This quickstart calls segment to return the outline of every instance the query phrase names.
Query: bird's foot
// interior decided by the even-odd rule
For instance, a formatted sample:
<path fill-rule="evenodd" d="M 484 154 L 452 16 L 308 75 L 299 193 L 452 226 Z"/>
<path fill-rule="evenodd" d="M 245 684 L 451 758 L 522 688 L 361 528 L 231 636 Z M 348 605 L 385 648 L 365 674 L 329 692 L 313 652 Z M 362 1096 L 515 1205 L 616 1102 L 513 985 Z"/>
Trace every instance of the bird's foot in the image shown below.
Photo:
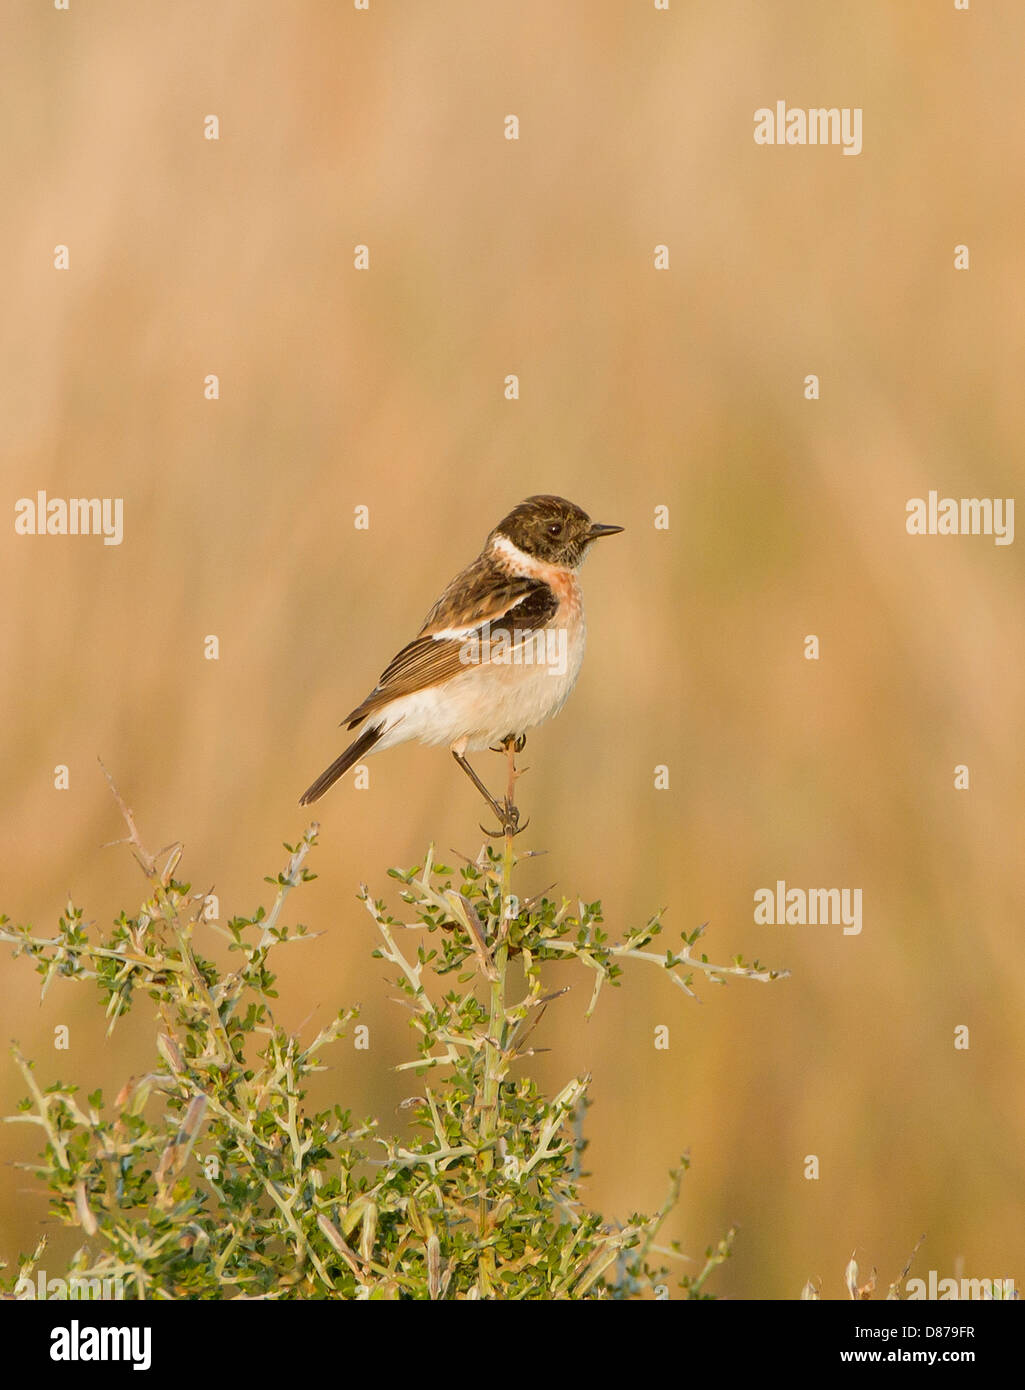
<path fill-rule="evenodd" d="M 520 824 L 518 807 L 506 798 L 503 803 L 493 802 L 493 808 L 501 823 L 501 829 L 492 832 L 482 825 L 480 827 L 485 834 L 491 838 L 513 837 L 526 829 L 529 824 L 529 819 Z"/>
<path fill-rule="evenodd" d="M 522 752 L 526 744 L 527 738 L 526 734 L 517 735 L 509 734 L 497 745 L 490 745 L 490 750 L 499 753 L 508 753 L 510 743 L 514 752 L 518 753 Z"/>

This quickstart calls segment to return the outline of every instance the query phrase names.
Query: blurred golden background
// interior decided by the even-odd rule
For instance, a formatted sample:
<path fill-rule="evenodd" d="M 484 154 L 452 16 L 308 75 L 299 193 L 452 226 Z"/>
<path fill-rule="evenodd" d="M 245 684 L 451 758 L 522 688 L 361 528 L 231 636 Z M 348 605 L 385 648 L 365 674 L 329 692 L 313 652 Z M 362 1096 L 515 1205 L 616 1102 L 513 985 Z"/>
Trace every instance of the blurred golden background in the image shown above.
<path fill-rule="evenodd" d="M 712 1286 L 721 1296 L 793 1299 L 809 1277 L 837 1298 L 851 1250 L 887 1284 L 925 1232 L 913 1273 L 1025 1279 L 1021 995 L 1024 659 L 1021 549 L 981 537 L 908 537 L 904 503 L 917 495 L 1013 497 L 1021 478 L 1025 312 L 1021 6 L 926 3 L 630 3 L 388 3 L 72 3 L 67 13 L 23 0 L 10 5 L 0 76 L 4 210 L 0 216 L 3 728 L 0 911 L 49 930 L 70 893 L 100 923 L 139 901 L 144 882 L 125 849 L 99 849 L 122 831 L 96 759 L 111 768 L 152 847 L 183 839 L 186 878 L 219 894 L 223 916 L 253 911 L 306 821 L 297 797 L 344 745 L 338 725 L 503 513 L 530 492 L 558 492 L 625 529 L 583 571 L 591 641 L 580 682 L 564 713 L 529 739 L 521 798 L 537 860 L 521 884 L 602 899 L 614 934 L 665 903 L 671 936 L 708 919 L 712 960 L 740 951 L 794 972 L 787 982 L 700 988 L 700 1007 L 639 966 L 584 1025 L 588 979 L 546 1014 L 537 1071 L 550 1092 L 581 1070 L 593 1072 L 585 1198 L 613 1220 L 659 1206 L 680 1151 L 694 1162 L 667 1233 L 695 1258 L 737 1222 L 737 1249 Z M 480 802 L 444 750 L 405 747 L 372 760 L 369 791 L 345 778 L 320 805 L 319 879 L 290 900 L 290 916 L 325 934 L 284 958 L 280 1021 L 307 1030 L 354 1001 L 371 1027 L 371 1052 L 339 1051 L 321 1093 L 399 1130 L 410 1036 L 377 962 L 357 883 L 387 892 L 386 867 L 479 848 Z M 54 985 L 41 1008 L 32 969 L 1 951 L 0 1113 L 23 1093 L 5 1044 L 17 1037 L 43 1082 L 69 1077 L 111 1093 L 148 1063 L 145 1005 L 107 1042 L 92 986 Z M 52 496 L 124 497 L 125 542 L 14 535 L 14 502 L 42 488 Z M 757 147 L 752 113 L 775 104 L 864 108 L 864 150 Z M 753 924 L 753 892 L 780 879 L 799 886 L 862 887 L 865 930 Z M 36 1183 L 12 1165 L 38 1151 L 34 1130 L 0 1129 L 0 1258 L 32 1248 L 47 1207 Z M 53 1052 L 57 1024 L 71 1026 L 71 1053 Z M 497 786 L 502 763 L 483 753 L 477 767 Z M 971 271 L 954 270 L 954 245 L 970 247 Z M 971 790 L 954 790 L 954 765 L 969 766 Z M 820 375 L 821 400 L 804 399 L 807 374 Z M 355 245 L 369 246 L 370 271 L 354 270 Z"/>

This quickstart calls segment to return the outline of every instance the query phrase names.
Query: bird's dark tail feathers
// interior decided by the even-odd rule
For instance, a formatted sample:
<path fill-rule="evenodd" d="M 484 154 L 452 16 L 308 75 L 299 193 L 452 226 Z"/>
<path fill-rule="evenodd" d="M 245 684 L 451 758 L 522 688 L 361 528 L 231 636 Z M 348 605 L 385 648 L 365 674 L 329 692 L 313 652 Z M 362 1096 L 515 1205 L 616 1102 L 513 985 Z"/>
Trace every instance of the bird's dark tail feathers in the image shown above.
<path fill-rule="evenodd" d="M 316 801 L 348 770 L 376 745 L 384 731 L 382 727 L 368 727 L 314 782 L 306 791 L 300 799 L 300 805 L 306 805 Z"/>

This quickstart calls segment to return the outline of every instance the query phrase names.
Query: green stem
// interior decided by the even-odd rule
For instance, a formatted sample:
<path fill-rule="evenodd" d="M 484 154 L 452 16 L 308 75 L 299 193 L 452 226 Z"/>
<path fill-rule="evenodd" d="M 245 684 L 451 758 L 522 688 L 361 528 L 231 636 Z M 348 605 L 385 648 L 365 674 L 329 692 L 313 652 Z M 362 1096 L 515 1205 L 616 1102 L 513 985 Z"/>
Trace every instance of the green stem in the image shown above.
<path fill-rule="evenodd" d="M 488 1037 L 484 1047 L 484 1090 L 481 1114 L 480 1138 L 490 1145 L 498 1128 L 498 1099 L 501 1088 L 505 1047 L 506 1010 L 505 1001 L 505 974 L 509 959 L 509 921 L 512 893 L 512 876 L 517 857 L 513 849 L 513 826 L 506 820 L 505 843 L 502 848 L 502 899 L 492 959 L 495 963 L 495 979 L 491 981 L 491 1000 L 488 1012 Z M 506 793 L 506 805 L 512 806 L 516 795 L 516 753 L 512 738 L 505 747 L 509 762 L 509 784 Z M 484 1153 L 484 1173 L 490 1172 L 494 1165 L 494 1152 L 489 1146 Z"/>
<path fill-rule="evenodd" d="M 500 1087 L 505 1068 L 506 998 L 506 975 L 508 959 L 508 933 L 511 907 L 512 877 L 515 860 L 512 824 L 506 828 L 502 864 L 500 911 L 493 946 L 494 975 L 490 989 L 488 1035 L 485 1044 L 485 1063 L 481 1102 L 479 1136 L 482 1146 L 479 1163 L 484 1183 L 481 1188 L 479 1208 L 479 1231 L 483 1238 L 489 1233 L 491 1215 L 486 1196 L 486 1177 L 495 1167 L 495 1138 L 498 1128 Z M 482 1255 L 480 1266 L 481 1290 L 485 1297 L 492 1296 L 495 1273 L 494 1251 L 488 1248 Z M 515 785 L 514 750 L 511 743 L 507 748 L 509 772 L 507 803 L 513 804 Z"/>
<path fill-rule="evenodd" d="M 511 834 L 506 833 L 502 869 L 500 918 L 497 926 L 496 943 L 493 953 L 495 976 L 490 989 L 488 1037 L 485 1046 L 485 1073 L 483 1089 L 480 1134 L 481 1140 L 488 1143 L 494 1139 L 497 1127 L 499 1094 L 503 1068 L 506 1015 L 506 976 L 508 956 L 508 918 L 514 857 Z M 484 1169 L 489 1171 L 493 1165 L 493 1150 L 489 1147 L 484 1154 Z"/>

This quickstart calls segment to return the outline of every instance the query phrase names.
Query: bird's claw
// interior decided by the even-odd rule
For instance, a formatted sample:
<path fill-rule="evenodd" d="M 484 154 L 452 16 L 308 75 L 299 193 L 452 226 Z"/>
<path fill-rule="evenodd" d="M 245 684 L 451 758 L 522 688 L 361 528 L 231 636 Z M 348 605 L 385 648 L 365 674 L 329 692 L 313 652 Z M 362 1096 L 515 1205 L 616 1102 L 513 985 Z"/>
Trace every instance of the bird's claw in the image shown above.
<path fill-rule="evenodd" d="M 508 745 L 512 743 L 513 751 L 518 754 L 523 751 L 526 744 L 527 738 L 526 733 L 518 736 L 509 736 L 499 744 L 489 746 L 491 751 L 498 753 L 504 753 L 508 751 Z"/>
<path fill-rule="evenodd" d="M 502 838 L 506 836 L 515 836 L 525 830 L 530 823 L 529 818 L 520 825 L 519 818 L 519 809 L 507 800 L 504 805 L 493 807 L 501 822 L 501 829 L 492 832 L 482 825 L 480 825 L 481 830 L 490 838 Z"/>

